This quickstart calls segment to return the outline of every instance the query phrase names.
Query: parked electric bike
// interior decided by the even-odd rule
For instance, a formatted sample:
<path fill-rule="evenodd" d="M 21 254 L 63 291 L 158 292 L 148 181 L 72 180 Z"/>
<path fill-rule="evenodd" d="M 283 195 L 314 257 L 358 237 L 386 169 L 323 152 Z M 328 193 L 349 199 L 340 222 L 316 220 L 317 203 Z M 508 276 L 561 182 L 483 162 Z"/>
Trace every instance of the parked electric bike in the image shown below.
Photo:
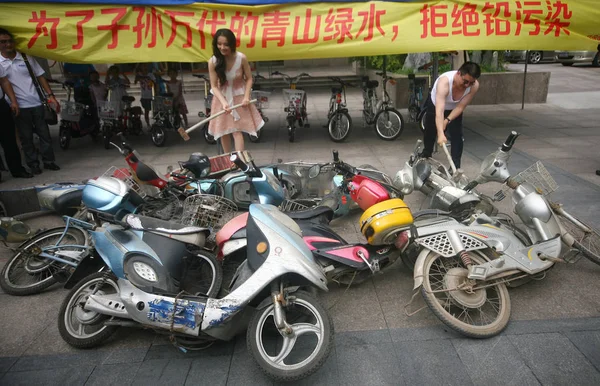
<path fill-rule="evenodd" d="M 342 142 L 349 136 L 352 126 L 352 120 L 348 112 L 346 100 L 346 86 L 353 86 L 338 77 L 330 77 L 330 79 L 340 84 L 340 87 L 332 87 L 328 113 L 328 121 L 327 126 L 329 135 L 332 141 L 337 142 Z"/>
<path fill-rule="evenodd" d="M 99 122 L 97 118 L 92 105 L 85 104 L 76 102 L 71 100 L 72 91 L 74 86 L 71 82 L 59 83 L 67 90 L 67 100 L 61 100 L 61 117 L 59 133 L 59 144 L 62 149 L 67 150 L 70 145 L 71 138 L 78 138 L 89 135 L 95 140 L 99 134 Z"/>
<path fill-rule="evenodd" d="M 289 89 L 283 89 L 284 112 L 287 114 L 286 118 L 289 141 L 294 143 L 296 131 L 296 123 L 298 123 L 298 127 L 309 127 L 307 109 L 307 98 L 305 90 L 297 89 L 297 84 L 300 79 L 304 77 L 310 77 L 310 75 L 306 73 L 302 73 L 293 78 L 286 74 L 276 71 L 270 75 L 278 75 L 283 77 L 289 84 Z"/>
<path fill-rule="evenodd" d="M 277 381 L 295 381 L 312 374 L 323 365 L 333 346 L 333 323 L 326 309 L 315 297 L 298 289 L 310 285 L 327 292 L 326 279 L 322 270 L 315 262 L 310 251 L 302 242 L 298 226 L 271 205 L 251 205 L 247 224 L 249 246 L 245 262 L 239 269 L 224 298 L 215 298 L 211 291 L 220 285 L 220 267 L 212 255 L 196 250 L 204 244 L 206 229 L 161 222 L 133 215 L 126 216 L 123 221 L 94 227 L 91 231 L 98 254 L 83 261 L 66 284 L 71 290 L 59 310 L 58 325 L 61 336 L 70 345 L 81 348 L 98 346 L 110 337 L 119 326 L 149 328 L 168 335 L 183 350 L 204 348 L 211 341 L 232 339 L 235 335 L 246 330 L 247 347 L 255 361 L 265 374 Z M 193 262 L 203 257 L 207 263 L 198 270 L 184 269 L 186 259 Z M 206 286 L 198 286 L 198 279 L 211 277 Z M 292 350 L 300 345 L 303 350 Z"/>

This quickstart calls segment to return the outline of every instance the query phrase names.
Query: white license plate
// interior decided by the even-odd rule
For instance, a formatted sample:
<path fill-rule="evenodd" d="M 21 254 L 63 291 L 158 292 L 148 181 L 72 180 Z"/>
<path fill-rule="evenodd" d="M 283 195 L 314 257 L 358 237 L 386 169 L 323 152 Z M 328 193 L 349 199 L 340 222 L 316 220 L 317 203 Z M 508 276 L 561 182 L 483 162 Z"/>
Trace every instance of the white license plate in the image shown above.
<path fill-rule="evenodd" d="M 557 56 L 560 58 L 567 58 L 570 56 L 566 53 L 561 53 Z"/>

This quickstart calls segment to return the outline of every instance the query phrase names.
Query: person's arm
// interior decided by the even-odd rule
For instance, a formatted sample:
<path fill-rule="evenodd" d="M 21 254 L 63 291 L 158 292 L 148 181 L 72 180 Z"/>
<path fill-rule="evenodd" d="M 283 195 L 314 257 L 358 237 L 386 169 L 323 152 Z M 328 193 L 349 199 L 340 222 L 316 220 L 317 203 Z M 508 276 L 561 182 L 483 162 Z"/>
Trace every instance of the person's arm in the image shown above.
<path fill-rule="evenodd" d="M 251 92 L 252 90 L 253 80 L 251 71 L 249 63 L 245 55 L 242 58 L 242 65 L 244 77 L 246 78 L 246 85 L 244 97 L 243 102 L 242 101 L 243 106 L 247 106 L 249 104 Z"/>
<path fill-rule="evenodd" d="M 436 101 L 435 105 L 436 109 L 436 113 L 435 120 L 437 132 L 438 144 L 442 144 L 447 142 L 444 132 L 448 121 L 444 119 L 445 105 L 445 100 L 449 93 L 450 87 L 448 80 L 444 77 L 438 81 L 436 89 L 436 96 L 435 94 Z"/>
<path fill-rule="evenodd" d="M 452 120 L 461 115 L 466 108 L 470 103 L 477 92 L 479 88 L 479 82 L 475 80 L 475 84 L 471 88 L 470 92 L 463 98 L 447 117 L 448 119 Z"/>
<path fill-rule="evenodd" d="M 56 107 L 56 112 L 59 113 L 60 111 L 60 104 L 53 93 L 46 79 L 43 75 L 41 75 L 37 78 L 40 84 L 40 85 L 46 93 L 49 98 L 49 101 L 55 105 Z"/>
<path fill-rule="evenodd" d="M 19 116 L 19 108 L 17 100 L 13 90 L 12 86 L 7 77 L 1 77 L 0 80 L 0 85 L 5 94 L 8 95 L 9 99 L 11 100 L 11 104 L 10 106 L 15 116 Z"/>
<path fill-rule="evenodd" d="M 122 75 L 124 80 L 125 80 L 126 84 L 126 85 L 130 85 L 130 83 L 131 83 L 129 79 L 125 73 L 120 74 Z"/>
<path fill-rule="evenodd" d="M 225 111 L 230 112 L 229 105 L 218 86 L 218 76 L 215 69 L 215 65 L 211 59 L 208 64 L 210 80 L 211 88 L 214 95 L 221 103 Z"/>

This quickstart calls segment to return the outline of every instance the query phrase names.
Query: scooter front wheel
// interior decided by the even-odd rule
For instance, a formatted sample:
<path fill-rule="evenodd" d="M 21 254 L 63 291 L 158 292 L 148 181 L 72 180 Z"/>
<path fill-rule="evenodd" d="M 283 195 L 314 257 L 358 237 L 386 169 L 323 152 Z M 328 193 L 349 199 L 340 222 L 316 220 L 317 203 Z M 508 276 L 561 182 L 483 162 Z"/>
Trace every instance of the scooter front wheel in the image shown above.
<path fill-rule="evenodd" d="M 58 327 L 61 337 L 70 345 L 79 348 L 89 348 L 97 346 L 107 340 L 116 330 L 119 326 L 108 326 L 104 324 L 111 316 L 101 314 L 94 311 L 85 310 L 84 306 L 87 300 L 90 295 L 104 295 L 119 294 L 119 289 L 115 278 L 112 274 L 108 275 L 102 272 L 98 272 L 88 276 L 79 282 L 69 293 L 64 300 L 59 311 L 58 322 Z M 115 308 L 125 306 L 121 304 L 115 304 Z"/>
<path fill-rule="evenodd" d="M 511 312 L 511 306 L 509 294 L 505 284 L 500 282 L 492 283 L 471 280 L 467 278 L 468 271 L 458 256 L 447 258 L 431 251 L 425 260 L 423 274 L 422 296 L 431 310 L 444 324 L 463 335 L 474 338 L 490 338 L 500 333 L 508 324 Z M 469 252 L 469 256 L 474 265 L 484 264 L 485 260 L 475 253 Z"/>
<path fill-rule="evenodd" d="M 325 307 L 314 296 L 302 291 L 289 294 L 287 306 L 283 308 L 285 319 L 291 329 L 290 333 L 280 332 L 275 325 L 275 308 L 272 303 L 265 307 L 256 311 L 250 323 L 247 333 L 247 344 L 249 352 L 264 373 L 271 378 L 277 381 L 297 381 L 314 373 L 325 363 L 333 347 L 334 339 L 334 328 L 332 320 Z"/>
<path fill-rule="evenodd" d="M 160 147 L 164 146 L 166 142 L 166 134 L 163 128 L 159 126 L 155 125 L 153 125 L 151 129 L 151 137 L 152 141 L 155 146 Z"/>
<path fill-rule="evenodd" d="M 59 130 L 59 145 L 61 149 L 66 150 L 69 148 L 70 144 L 71 136 L 70 129 L 66 127 L 61 127 Z"/>

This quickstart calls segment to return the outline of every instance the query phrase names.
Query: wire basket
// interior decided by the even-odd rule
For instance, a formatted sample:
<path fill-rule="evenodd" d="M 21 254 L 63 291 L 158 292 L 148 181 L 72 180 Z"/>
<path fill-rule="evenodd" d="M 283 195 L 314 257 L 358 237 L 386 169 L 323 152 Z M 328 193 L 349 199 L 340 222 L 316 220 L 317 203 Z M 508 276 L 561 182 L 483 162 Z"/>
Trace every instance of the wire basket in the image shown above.
<path fill-rule="evenodd" d="M 98 114 L 99 118 L 104 119 L 113 120 L 117 119 L 121 114 L 121 101 L 98 101 Z"/>
<path fill-rule="evenodd" d="M 252 91 L 251 98 L 252 99 L 257 99 L 257 108 L 265 109 L 269 108 L 269 97 L 271 93 L 272 92 L 263 91 L 255 90 L 257 91 Z"/>
<path fill-rule="evenodd" d="M 171 97 L 155 96 L 153 100 L 152 108 L 154 112 L 167 112 L 172 111 L 173 107 L 173 98 Z"/>
<path fill-rule="evenodd" d="M 134 177 L 130 172 L 125 169 L 120 169 L 112 165 L 106 172 L 101 175 L 104 177 L 111 177 L 116 178 L 124 182 L 130 189 L 134 191 L 143 198 L 147 195 L 141 188 L 139 184 L 136 181 Z"/>
<path fill-rule="evenodd" d="M 289 103 L 287 102 L 292 101 L 298 104 L 304 97 L 305 93 L 306 92 L 302 90 L 290 89 L 284 89 L 282 90 L 283 94 L 283 98 L 285 103 Z"/>
<path fill-rule="evenodd" d="M 310 208 L 308 207 L 310 206 L 305 205 L 304 200 L 300 201 L 292 200 L 284 200 L 280 205 L 279 207 L 280 211 L 285 212 L 295 212 L 302 211 Z"/>
<path fill-rule="evenodd" d="M 178 221 L 182 218 L 183 202 L 176 197 L 170 196 L 168 197 L 146 197 L 145 202 L 138 207 L 137 212 L 141 215 L 156 218 L 167 221 Z"/>
<path fill-rule="evenodd" d="M 525 182 L 527 182 L 531 184 L 545 196 L 548 195 L 558 189 L 558 185 L 554 179 L 543 165 L 541 161 L 538 161 L 512 178 L 511 179 L 519 184 Z M 501 190 L 494 195 L 494 201 L 500 201 L 508 196 L 508 192 L 512 189 L 505 184 Z"/>
<path fill-rule="evenodd" d="M 61 119 L 66 121 L 79 122 L 83 113 L 85 109 L 85 105 L 78 102 L 62 100 L 61 103 Z"/>
<path fill-rule="evenodd" d="M 238 209 L 236 204 L 230 200 L 220 196 L 208 194 L 196 194 L 186 198 L 183 203 L 183 213 L 181 219 L 181 224 L 203 227 L 211 229 L 213 234 L 234 217 Z"/>

